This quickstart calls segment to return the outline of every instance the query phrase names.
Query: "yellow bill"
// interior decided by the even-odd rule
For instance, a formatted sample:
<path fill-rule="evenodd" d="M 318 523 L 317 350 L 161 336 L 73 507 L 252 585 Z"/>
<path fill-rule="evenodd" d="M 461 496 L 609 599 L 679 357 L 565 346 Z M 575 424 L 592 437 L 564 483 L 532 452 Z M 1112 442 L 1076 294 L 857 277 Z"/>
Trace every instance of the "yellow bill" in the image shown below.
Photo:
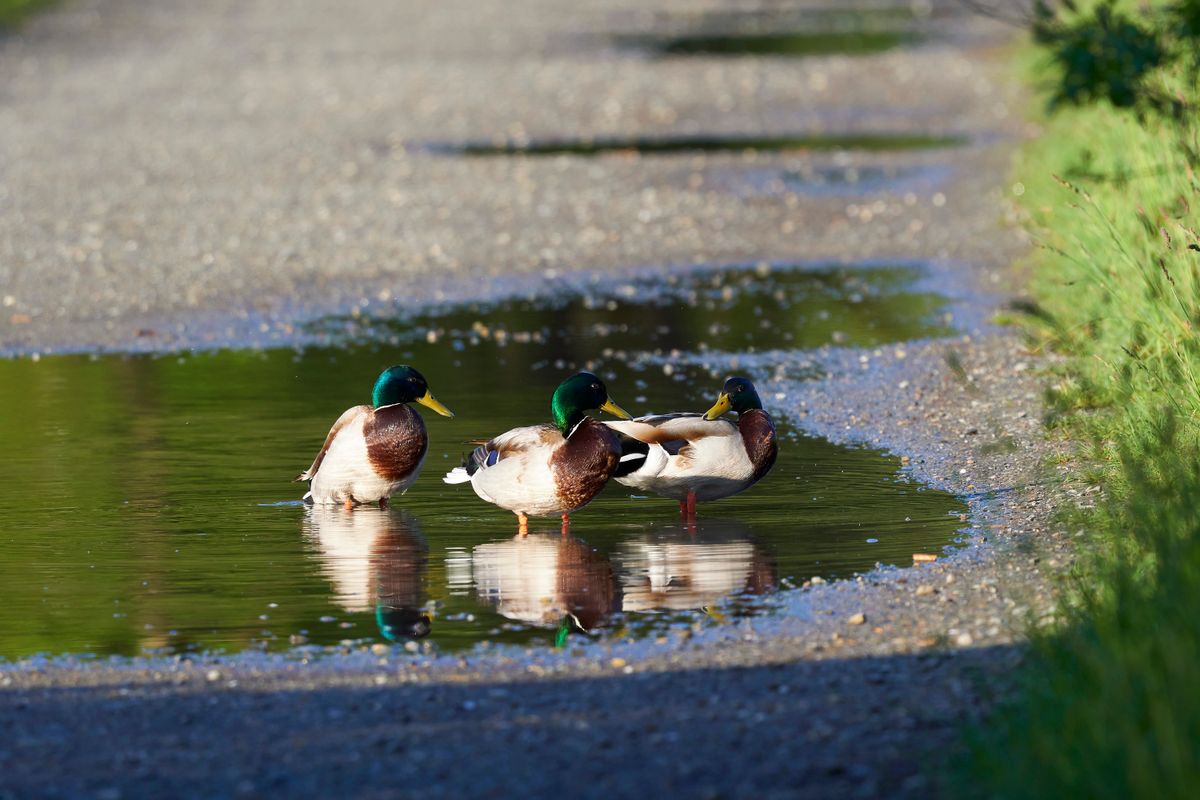
<path fill-rule="evenodd" d="M 704 419 L 710 421 L 715 420 L 725 413 L 731 410 L 732 406 L 728 393 L 722 392 L 719 396 L 716 402 L 704 415 Z"/>
<path fill-rule="evenodd" d="M 611 399 L 607 399 L 600 407 L 600 410 L 607 412 L 621 419 L 627 420 L 632 419 L 632 416 L 616 404 Z"/>
<path fill-rule="evenodd" d="M 433 410 L 440 415 L 448 417 L 455 417 L 454 413 L 433 397 L 431 393 L 427 390 L 424 396 L 418 398 L 416 402 Z"/>

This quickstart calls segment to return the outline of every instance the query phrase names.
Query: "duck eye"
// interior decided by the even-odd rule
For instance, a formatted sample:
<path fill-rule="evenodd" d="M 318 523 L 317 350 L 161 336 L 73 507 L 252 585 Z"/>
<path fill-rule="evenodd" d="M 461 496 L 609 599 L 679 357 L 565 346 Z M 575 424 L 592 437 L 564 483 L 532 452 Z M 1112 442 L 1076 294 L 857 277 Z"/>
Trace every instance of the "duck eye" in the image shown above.
<path fill-rule="evenodd" d="M 741 392 L 744 390 L 744 386 L 739 385 L 736 390 L 736 391 L 740 393 Z"/>

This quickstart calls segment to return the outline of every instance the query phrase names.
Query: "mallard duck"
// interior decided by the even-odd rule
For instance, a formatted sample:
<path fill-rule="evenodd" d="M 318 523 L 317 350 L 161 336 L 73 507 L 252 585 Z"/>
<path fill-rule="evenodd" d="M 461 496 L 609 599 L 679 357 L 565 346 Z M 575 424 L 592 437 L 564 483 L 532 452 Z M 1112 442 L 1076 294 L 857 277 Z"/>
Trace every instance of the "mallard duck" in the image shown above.
<path fill-rule="evenodd" d="M 450 484 L 470 482 L 476 494 L 484 500 L 514 512 L 518 516 L 520 532 L 528 532 L 528 516 L 561 516 L 564 528 L 569 522 L 569 515 L 582 508 L 600 492 L 616 468 L 620 457 L 620 445 L 617 435 L 603 424 L 585 415 L 586 410 L 599 409 L 624 419 L 632 418 L 611 400 L 601 379 L 588 372 L 581 372 L 564 381 L 554 392 L 551 405 L 553 423 L 515 428 L 479 445 L 463 465 L 446 474 L 444 481 Z"/>
<path fill-rule="evenodd" d="M 732 376 L 725 383 L 715 404 L 705 414 L 679 413 L 644 417 L 629 421 L 605 423 L 622 435 L 622 458 L 614 479 L 625 486 L 678 500 L 682 514 L 694 517 L 697 501 L 712 501 L 741 492 L 765 476 L 775 462 L 777 451 L 775 427 L 750 380 Z M 738 414 L 737 424 L 719 418 L 731 409 Z"/>
<path fill-rule="evenodd" d="M 431 395 L 425 378 L 412 366 L 398 365 L 384 370 L 374 384 L 371 405 L 356 406 L 344 412 L 330 430 L 321 449 L 309 469 L 299 475 L 295 481 L 311 481 L 310 490 L 303 499 L 318 504 L 344 504 L 346 508 L 378 501 L 382 509 L 393 494 L 405 492 L 418 475 L 428 448 L 426 429 L 420 415 L 405 404 L 416 401 L 444 416 L 452 417 L 453 413 Z"/>

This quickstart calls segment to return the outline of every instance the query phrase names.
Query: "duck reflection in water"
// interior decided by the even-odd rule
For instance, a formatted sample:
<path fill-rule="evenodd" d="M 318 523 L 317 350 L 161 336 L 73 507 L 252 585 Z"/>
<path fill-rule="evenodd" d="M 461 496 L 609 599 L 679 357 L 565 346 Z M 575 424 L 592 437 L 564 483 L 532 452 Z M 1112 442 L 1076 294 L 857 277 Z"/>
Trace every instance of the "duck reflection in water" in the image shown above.
<path fill-rule="evenodd" d="M 317 546 L 323 575 L 333 583 L 335 602 L 348 612 L 373 612 L 381 634 L 391 642 L 422 638 L 431 632 L 431 618 L 424 606 L 424 577 L 428 549 L 415 518 L 406 512 L 366 508 L 348 512 L 341 506 L 318 506 L 307 507 L 303 524 L 305 533 Z"/>
<path fill-rule="evenodd" d="M 475 547 L 471 556 L 472 581 L 479 600 L 494 607 L 502 615 L 512 620 L 539 627 L 558 628 L 557 642 L 561 643 L 573 628 L 589 632 L 601 626 L 622 607 L 612 566 L 607 559 L 582 540 L 556 532 L 519 535 L 514 539 L 485 543 Z"/>
<path fill-rule="evenodd" d="M 773 557 L 754 540 L 747 525 L 729 520 L 707 519 L 685 529 L 676 529 L 646 535 L 619 545 L 616 556 L 623 596 L 623 607 L 626 612 L 649 612 L 665 610 L 707 609 L 727 599 L 747 595 L 764 595 L 774 590 L 778 582 L 777 565 Z"/>

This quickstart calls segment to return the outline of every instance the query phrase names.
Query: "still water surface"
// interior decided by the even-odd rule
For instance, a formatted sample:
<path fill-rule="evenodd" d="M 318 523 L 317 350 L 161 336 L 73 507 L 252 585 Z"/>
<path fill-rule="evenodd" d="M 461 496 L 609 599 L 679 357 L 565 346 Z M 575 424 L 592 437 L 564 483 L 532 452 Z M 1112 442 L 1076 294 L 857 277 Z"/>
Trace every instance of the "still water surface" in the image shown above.
<path fill-rule="evenodd" d="M 321 328 L 358 342 L 305 350 L 233 351 L 162 357 L 64 357 L 0 362 L 0 658 L 17 658 L 37 653 L 120 654 L 259 649 L 412 639 L 455 650 L 482 642 L 543 643 L 595 635 L 644 635 L 676 625 L 707 624 L 765 609 L 771 592 L 811 577 L 845 576 L 883 563 L 906 563 L 915 551 L 936 551 L 953 541 L 962 505 L 953 497 L 906 481 L 893 458 L 800 435 L 782 420 L 780 460 L 767 478 L 742 496 L 702 506 L 698 525 L 685 527 L 672 501 L 634 496 L 615 483 L 575 518 L 570 537 L 560 536 L 557 520 L 533 521 L 529 537 L 517 539 L 514 516 L 478 500 L 467 485 L 445 486 L 439 479 L 477 439 L 547 418 L 550 393 L 563 376 L 586 365 L 606 377 L 613 398 L 633 413 L 705 409 L 723 377 L 698 367 L 662 366 L 671 351 L 807 348 L 831 342 L 868 345 L 945 333 L 942 298 L 911 291 L 911 268 L 832 268 L 813 270 L 725 269 L 674 278 L 661 292 L 627 282 L 545 302 L 514 300 L 401 319 L 330 319 Z M 389 509 L 308 508 L 296 502 L 305 488 L 289 480 L 309 464 L 334 418 L 349 405 L 366 402 L 379 369 L 399 361 L 423 370 L 435 394 L 459 415 L 450 421 L 425 412 L 431 447 L 420 480 Z"/>

